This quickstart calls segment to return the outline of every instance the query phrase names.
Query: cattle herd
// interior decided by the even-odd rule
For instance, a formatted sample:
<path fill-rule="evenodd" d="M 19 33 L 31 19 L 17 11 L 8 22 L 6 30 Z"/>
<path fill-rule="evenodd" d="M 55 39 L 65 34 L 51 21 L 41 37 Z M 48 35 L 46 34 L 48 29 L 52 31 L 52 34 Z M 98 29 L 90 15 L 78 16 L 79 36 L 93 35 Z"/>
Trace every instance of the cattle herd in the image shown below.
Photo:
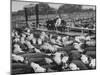
<path fill-rule="evenodd" d="M 31 29 L 26 27 L 27 28 L 21 29 L 22 30 L 15 28 L 17 29 L 12 29 L 11 36 L 11 64 L 12 62 L 11 66 L 12 70 L 11 69 L 12 74 L 21 74 L 30 73 L 53 72 L 67 71 L 84 70 L 89 70 L 96 69 L 96 38 L 95 34 L 89 34 L 73 36 L 63 34 L 53 33 L 41 31 L 39 31 L 35 29 Z"/>
<path fill-rule="evenodd" d="M 36 73 L 55 72 L 70 71 L 87 70 L 91 70 L 96 69 L 96 36 L 95 32 L 91 30 L 92 31 L 88 33 L 86 32 L 81 35 L 74 35 L 64 34 L 55 32 L 53 31 L 57 30 L 61 32 L 65 31 L 66 27 L 68 26 L 72 27 L 76 27 L 88 29 L 94 29 L 95 31 L 96 25 L 95 17 L 89 18 L 91 17 L 86 16 L 81 18 L 81 17 L 73 19 L 74 17 L 66 21 L 62 19 L 61 21 L 61 25 L 56 27 L 55 24 L 56 20 L 54 19 L 50 19 L 46 21 L 46 27 L 48 31 L 39 30 L 36 28 L 31 28 L 27 27 L 21 28 L 12 28 L 11 35 L 11 72 L 13 75 L 18 74 Z M 77 29 L 74 29 L 73 34 L 76 33 Z M 52 32 L 49 32 L 50 31 Z"/>

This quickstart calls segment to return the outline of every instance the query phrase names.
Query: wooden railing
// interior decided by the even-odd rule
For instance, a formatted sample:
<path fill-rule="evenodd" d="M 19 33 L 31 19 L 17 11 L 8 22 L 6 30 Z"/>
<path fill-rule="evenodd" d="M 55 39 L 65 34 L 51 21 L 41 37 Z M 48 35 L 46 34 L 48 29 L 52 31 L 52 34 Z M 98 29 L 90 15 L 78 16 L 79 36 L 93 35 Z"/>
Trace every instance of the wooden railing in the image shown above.
<path fill-rule="evenodd" d="M 91 31 L 96 32 L 96 30 L 95 29 L 85 28 L 76 27 L 68 26 L 66 24 L 65 30 L 61 32 L 57 30 L 48 30 L 46 27 L 46 23 L 45 23 L 38 25 L 38 27 L 37 29 L 35 23 L 33 24 L 31 23 L 30 25 L 31 29 L 34 28 L 38 30 L 46 31 L 50 32 L 54 32 L 64 34 L 70 34 L 72 30 L 77 30 L 81 33 L 78 35 L 82 35 L 86 33 L 84 32 L 88 32 Z M 21 27 L 26 25 L 26 23 L 24 22 L 19 22 L 21 21 L 17 22 L 12 22 L 12 25 L 18 25 L 20 27 L 21 25 Z M 40 23 L 42 23 L 41 21 Z"/>

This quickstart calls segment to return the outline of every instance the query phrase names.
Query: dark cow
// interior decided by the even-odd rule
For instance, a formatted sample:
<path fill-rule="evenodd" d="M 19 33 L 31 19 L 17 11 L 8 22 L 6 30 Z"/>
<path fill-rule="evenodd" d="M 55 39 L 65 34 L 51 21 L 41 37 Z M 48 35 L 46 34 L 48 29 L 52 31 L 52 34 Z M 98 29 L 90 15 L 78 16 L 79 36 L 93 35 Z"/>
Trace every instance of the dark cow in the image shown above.
<path fill-rule="evenodd" d="M 48 30 L 55 30 L 56 29 L 55 26 L 56 19 L 52 20 L 50 20 L 46 21 L 47 26 Z"/>

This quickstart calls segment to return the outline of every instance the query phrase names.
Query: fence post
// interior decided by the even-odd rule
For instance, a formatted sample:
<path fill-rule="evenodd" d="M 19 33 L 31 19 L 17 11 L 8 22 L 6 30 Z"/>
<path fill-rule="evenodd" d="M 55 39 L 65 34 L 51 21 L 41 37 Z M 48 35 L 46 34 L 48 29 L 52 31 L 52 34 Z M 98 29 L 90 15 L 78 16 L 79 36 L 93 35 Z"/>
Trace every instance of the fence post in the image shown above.
<path fill-rule="evenodd" d="M 38 29 L 39 19 L 39 5 L 37 3 L 35 7 L 36 19 L 36 26 Z"/>
<path fill-rule="evenodd" d="M 24 8 L 25 12 L 25 17 L 26 23 L 26 27 L 30 27 L 28 25 L 28 19 L 27 8 Z"/>

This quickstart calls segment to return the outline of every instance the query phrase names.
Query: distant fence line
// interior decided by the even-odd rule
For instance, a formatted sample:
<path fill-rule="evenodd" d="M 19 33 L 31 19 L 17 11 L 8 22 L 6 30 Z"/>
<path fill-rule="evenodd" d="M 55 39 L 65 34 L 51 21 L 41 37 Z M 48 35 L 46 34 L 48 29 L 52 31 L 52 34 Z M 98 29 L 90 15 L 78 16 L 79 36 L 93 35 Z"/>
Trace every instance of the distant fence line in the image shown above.
<path fill-rule="evenodd" d="M 77 27 L 67 26 L 66 24 L 65 31 L 61 32 L 60 31 L 56 31 L 58 33 L 63 34 L 68 34 L 68 36 L 72 29 L 73 30 L 78 30 L 82 33 L 78 35 L 80 35 L 85 34 L 83 33 L 91 31 L 95 32 L 95 29 L 90 29 Z M 55 31 L 50 30 L 47 30 L 46 28 L 46 24 L 42 25 L 39 25 L 39 27 L 37 29 L 35 24 L 34 23 L 31 27 L 32 28 L 36 28 L 36 29 L 48 32 L 53 32 Z M 21 22 L 18 24 L 17 22 L 17 26 L 18 25 L 22 26 L 22 27 L 26 25 L 26 23 L 24 22 L 21 23 Z M 15 24 L 15 23 L 14 22 L 14 24 Z M 19 27 L 20 26 L 18 26 L 18 27 Z M 66 33 L 66 32 L 67 32 L 68 33 Z M 73 35 L 74 35 L 74 34 L 73 33 Z"/>

